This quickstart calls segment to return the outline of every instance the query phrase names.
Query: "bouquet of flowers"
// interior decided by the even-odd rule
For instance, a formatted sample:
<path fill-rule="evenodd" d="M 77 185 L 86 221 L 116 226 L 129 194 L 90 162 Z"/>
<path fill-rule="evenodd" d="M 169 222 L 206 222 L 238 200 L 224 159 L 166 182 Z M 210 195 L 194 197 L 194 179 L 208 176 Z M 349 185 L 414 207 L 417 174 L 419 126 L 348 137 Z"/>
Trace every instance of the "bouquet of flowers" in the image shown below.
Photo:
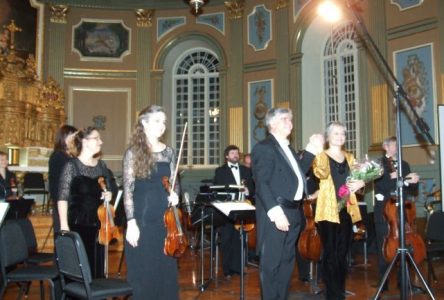
<path fill-rule="evenodd" d="M 366 154 L 366 158 L 362 161 L 356 161 L 352 167 L 350 171 L 350 176 L 346 180 L 362 180 L 367 183 L 376 179 L 382 176 L 383 172 L 383 167 L 380 162 L 374 160 L 370 161 Z"/>
<path fill-rule="evenodd" d="M 373 160 L 369 160 L 367 154 L 365 159 L 361 161 L 357 160 L 353 166 L 351 167 L 350 174 L 347 178 L 347 181 L 352 180 L 362 180 L 367 183 L 376 179 L 383 175 L 383 167 L 380 162 Z M 338 197 L 341 199 L 338 203 L 338 211 L 349 205 L 349 197 L 351 193 L 346 184 L 339 187 L 338 193 Z"/>

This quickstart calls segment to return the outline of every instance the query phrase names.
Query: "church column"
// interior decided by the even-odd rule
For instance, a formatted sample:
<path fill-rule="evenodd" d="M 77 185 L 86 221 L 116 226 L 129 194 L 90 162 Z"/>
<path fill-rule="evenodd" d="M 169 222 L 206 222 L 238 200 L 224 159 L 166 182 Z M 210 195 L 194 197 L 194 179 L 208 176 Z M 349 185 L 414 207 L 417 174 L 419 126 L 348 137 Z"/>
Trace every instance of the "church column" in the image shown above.
<path fill-rule="evenodd" d="M 136 9 L 137 25 L 136 33 L 137 37 L 136 51 L 137 55 L 136 92 L 136 111 L 139 111 L 148 105 L 160 100 L 156 98 L 150 98 L 151 78 L 150 67 L 152 63 L 152 51 L 151 47 L 152 31 L 152 21 L 155 11 L 152 9 Z"/>
<path fill-rule="evenodd" d="M 289 100 L 289 105 L 292 109 L 294 115 L 293 117 L 294 129 L 291 134 L 291 138 L 292 145 L 294 145 L 296 149 L 300 149 L 302 146 L 302 135 L 297 133 L 302 131 L 302 112 L 301 108 L 302 100 L 302 91 L 301 87 L 302 77 L 302 53 L 297 53 L 299 54 L 292 55 L 289 68 L 289 72 L 290 76 L 289 81 L 295 83 L 290 85 L 288 89 L 290 97 Z"/>
<path fill-rule="evenodd" d="M 244 49 L 235 45 L 243 45 L 244 41 L 243 36 L 243 20 L 242 20 L 244 4 L 244 0 L 237 0 L 233 1 L 226 1 L 225 5 L 228 11 L 230 29 L 229 42 L 232 47 L 229 47 L 229 53 L 227 53 L 229 67 L 226 73 L 226 84 L 225 88 L 226 94 L 226 102 L 221 104 L 223 115 L 228 116 L 222 123 L 230 125 L 226 127 L 230 130 L 225 140 L 227 144 L 235 144 L 239 146 L 242 151 L 247 148 L 248 143 L 244 138 L 245 131 L 239 129 L 244 128 L 243 123 L 245 113 L 243 109 L 243 87 L 244 83 L 243 76 L 243 63 L 244 65 L 243 53 Z M 225 145 L 221 145 L 222 152 Z"/>
<path fill-rule="evenodd" d="M 52 5 L 49 7 L 50 15 L 50 21 L 48 27 L 48 43 L 46 61 L 47 59 L 47 77 L 51 76 L 60 86 L 64 86 L 64 76 L 65 54 L 65 45 L 66 29 L 68 6 L 64 5 Z"/>
<path fill-rule="evenodd" d="M 162 97 L 162 86 L 163 82 L 164 70 L 160 69 L 156 69 L 158 70 L 151 70 L 151 82 L 150 84 L 151 88 L 148 92 L 150 96 L 149 97 L 149 103 L 152 104 L 162 105 L 161 101 Z"/>
<path fill-rule="evenodd" d="M 392 123 L 390 111 L 391 101 L 388 100 L 389 94 L 386 81 L 377 67 L 374 63 L 367 63 L 372 60 L 370 53 L 365 50 L 362 52 L 360 66 L 368 66 L 362 70 L 367 73 L 359 75 L 362 79 L 367 78 L 367 86 L 371 89 L 366 93 L 370 98 L 370 105 L 369 110 L 361 110 L 361 114 L 366 115 L 369 111 L 371 128 L 370 137 L 370 148 L 380 148 L 380 144 L 385 137 L 389 135 L 390 127 Z M 386 20 L 385 11 L 385 0 L 368 1 L 368 30 L 375 43 L 384 57 L 387 58 Z M 362 98 L 361 101 L 367 101 L 366 98 Z M 361 125 L 361 130 L 365 129 Z M 367 123 L 365 121 L 360 124 Z"/>
<path fill-rule="evenodd" d="M 290 39 L 289 37 L 288 0 L 276 0 L 275 4 L 276 14 L 275 22 L 276 26 L 276 30 L 274 32 L 279 34 L 275 34 L 277 53 L 276 51 L 277 59 L 276 61 L 277 67 L 276 89 L 275 89 L 277 104 L 281 102 L 289 102 L 289 71 L 290 73 L 289 60 Z M 290 108 L 294 109 L 294 105 Z"/>

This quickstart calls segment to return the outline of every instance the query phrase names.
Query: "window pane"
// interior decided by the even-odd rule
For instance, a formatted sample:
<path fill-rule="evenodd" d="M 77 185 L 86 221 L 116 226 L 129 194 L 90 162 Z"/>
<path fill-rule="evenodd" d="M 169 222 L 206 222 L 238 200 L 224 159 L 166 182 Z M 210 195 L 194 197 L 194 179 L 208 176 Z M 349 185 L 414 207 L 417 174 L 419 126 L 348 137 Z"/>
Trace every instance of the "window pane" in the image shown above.
<path fill-rule="evenodd" d="M 174 75 L 176 110 L 176 147 L 180 147 L 180 140 L 184 124 L 187 120 L 189 125 L 188 132 L 188 141 L 186 151 L 184 150 L 182 163 L 186 164 L 203 165 L 219 164 L 219 139 L 220 135 L 219 100 L 219 78 L 218 67 L 219 63 L 218 58 L 208 51 L 196 49 L 182 57 L 180 62 L 178 62 Z"/>

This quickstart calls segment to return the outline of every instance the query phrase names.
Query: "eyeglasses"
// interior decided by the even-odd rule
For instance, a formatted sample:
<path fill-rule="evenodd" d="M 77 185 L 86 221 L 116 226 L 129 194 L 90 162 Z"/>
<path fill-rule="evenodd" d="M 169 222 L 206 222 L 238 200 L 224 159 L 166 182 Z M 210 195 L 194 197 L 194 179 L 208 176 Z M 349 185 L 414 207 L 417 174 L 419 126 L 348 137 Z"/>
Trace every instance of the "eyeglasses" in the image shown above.
<path fill-rule="evenodd" d="M 99 136 L 95 136 L 97 137 L 88 137 L 85 139 L 89 140 L 94 139 L 97 141 L 101 140 L 101 137 Z"/>

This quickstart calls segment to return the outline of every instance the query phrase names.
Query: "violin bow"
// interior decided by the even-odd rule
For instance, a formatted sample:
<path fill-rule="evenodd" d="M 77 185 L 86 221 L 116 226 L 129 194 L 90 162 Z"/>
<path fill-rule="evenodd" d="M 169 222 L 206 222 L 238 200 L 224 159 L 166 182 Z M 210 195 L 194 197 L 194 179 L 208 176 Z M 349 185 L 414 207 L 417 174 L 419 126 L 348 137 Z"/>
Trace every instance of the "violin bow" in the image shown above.
<path fill-rule="evenodd" d="M 189 122 L 185 122 L 184 128 L 181 140 L 180 148 L 177 160 L 176 167 L 174 173 L 173 180 L 171 186 L 171 190 L 175 191 L 174 190 L 174 189 L 177 177 L 179 167 L 182 155 L 183 146 L 187 128 L 187 123 Z"/>

